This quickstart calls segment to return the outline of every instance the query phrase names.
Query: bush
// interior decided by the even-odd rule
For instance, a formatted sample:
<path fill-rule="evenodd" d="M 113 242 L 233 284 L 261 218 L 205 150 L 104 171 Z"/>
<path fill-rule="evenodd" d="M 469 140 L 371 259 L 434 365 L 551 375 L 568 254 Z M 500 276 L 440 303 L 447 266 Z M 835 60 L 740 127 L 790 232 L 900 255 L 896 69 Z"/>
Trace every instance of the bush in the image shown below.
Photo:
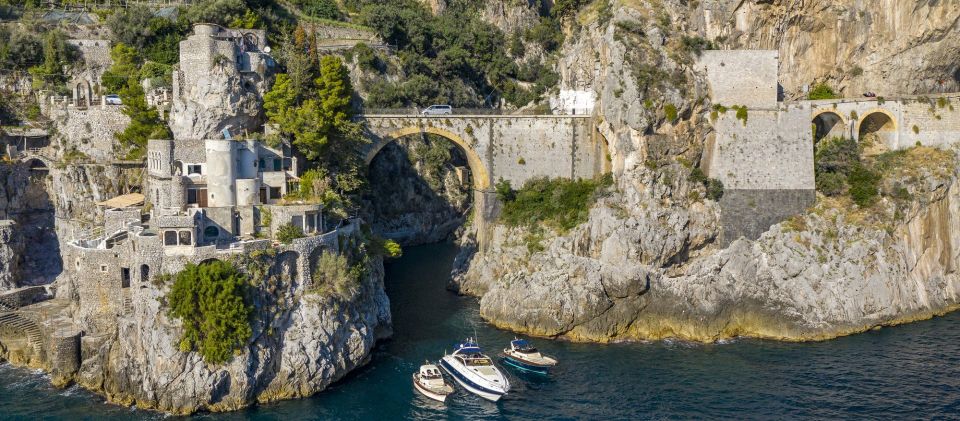
<path fill-rule="evenodd" d="M 707 188 L 706 194 L 707 198 L 714 201 L 719 201 L 722 197 L 724 193 L 724 186 L 722 182 L 718 179 L 710 178 L 707 183 L 706 190 Z"/>
<path fill-rule="evenodd" d="M 285 244 L 289 244 L 292 240 L 304 237 L 305 236 L 301 228 L 292 224 L 288 223 L 280 226 L 277 231 L 275 238 L 279 241 Z"/>
<path fill-rule="evenodd" d="M 876 200 L 878 196 L 878 186 L 880 179 L 879 175 L 862 165 L 856 165 L 851 171 L 847 178 L 847 181 L 850 187 L 850 194 L 853 201 L 862 207 L 867 207 L 873 204 Z"/>
<path fill-rule="evenodd" d="M 313 275 L 313 284 L 310 291 L 312 292 L 324 295 L 334 293 L 345 297 L 350 295 L 358 289 L 360 285 L 360 276 L 362 272 L 357 266 L 351 267 L 347 258 L 341 254 L 324 251 L 320 256 L 317 262 Z"/>
<path fill-rule="evenodd" d="M 389 258 L 397 258 L 402 256 L 402 247 L 395 241 L 391 239 L 385 239 L 378 237 L 374 237 L 370 242 L 370 247 L 372 254 Z"/>
<path fill-rule="evenodd" d="M 596 192 L 598 188 L 604 188 L 612 184 L 612 177 L 599 180 L 576 180 L 535 178 L 530 180 L 517 192 L 512 200 L 505 201 L 500 217 L 503 222 L 512 226 L 526 226 L 531 227 L 541 223 L 566 231 L 586 221 L 589 213 L 589 209 L 596 200 Z"/>
<path fill-rule="evenodd" d="M 678 116 L 678 112 L 676 106 L 671 103 L 667 103 L 664 107 L 665 116 L 668 122 L 674 122 Z"/>
<path fill-rule="evenodd" d="M 198 351 L 207 363 L 218 364 L 226 362 L 245 345 L 252 335 L 251 320 L 253 309 L 249 295 L 249 279 L 233 265 L 220 261 L 199 265 L 189 264 L 177 275 L 168 297 L 170 305 L 169 316 L 181 320 L 184 331 L 178 347 L 183 352 Z"/>
<path fill-rule="evenodd" d="M 846 192 L 846 178 L 843 174 L 830 172 L 816 174 L 815 179 L 816 189 L 825 195 L 830 196 L 838 196 Z"/>
<path fill-rule="evenodd" d="M 495 185 L 495 189 L 497 197 L 500 201 L 504 203 L 514 200 L 516 196 L 516 192 L 513 190 L 510 182 L 501 178 Z"/>
<path fill-rule="evenodd" d="M 808 94 L 808 99 L 813 100 L 835 99 L 839 97 L 830 86 L 824 83 L 820 83 L 810 90 Z"/>
<path fill-rule="evenodd" d="M 700 168 L 696 166 L 691 172 L 689 178 L 690 182 L 701 183 L 706 185 L 708 178 Z"/>

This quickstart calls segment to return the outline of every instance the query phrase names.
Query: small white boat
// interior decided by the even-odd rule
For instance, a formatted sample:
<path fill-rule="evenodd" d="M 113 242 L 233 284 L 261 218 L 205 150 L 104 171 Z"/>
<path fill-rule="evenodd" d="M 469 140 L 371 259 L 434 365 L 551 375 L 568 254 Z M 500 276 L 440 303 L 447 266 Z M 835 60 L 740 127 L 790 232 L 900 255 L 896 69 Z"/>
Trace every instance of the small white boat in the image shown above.
<path fill-rule="evenodd" d="M 504 349 L 503 352 L 504 363 L 524 371 L 532 372 L 542 374 L 547 374 L 549 369 L 553 367 L 557 364 L 557 359 L 543 354 L 524 339 L 514 339 L 510 344 L 510 348 Z"/>
<path fill-rule="evenodd" d="M 485 355 L 473 339 L 469 339 L 457 345 L 453 353 L 444 356 L 440 362 L 441 367 L 455 379 L 458 383 L 469 391 L 485 399 L 496 402 L 509 391 L 510 385 L 507 379 L 493 363 L 492 359 Z"/>
<path fill-rule="evenodd" d="M 415 389 L 429 398 L 442 402 L 444 402 L 447 396 L 454 392 L 454 388 L 446 383 L 439 368 L 435 365 L 431 364 L 425 364 L 420 367 L 419 371 L 413 374 L 413 384 Z"/>

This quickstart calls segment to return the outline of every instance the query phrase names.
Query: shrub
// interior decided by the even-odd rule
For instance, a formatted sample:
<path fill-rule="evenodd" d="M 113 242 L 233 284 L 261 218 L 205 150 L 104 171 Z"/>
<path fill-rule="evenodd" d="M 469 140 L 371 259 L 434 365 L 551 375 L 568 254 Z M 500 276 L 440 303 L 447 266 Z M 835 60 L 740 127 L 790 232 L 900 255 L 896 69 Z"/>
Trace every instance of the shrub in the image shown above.
<path fill-rule="evenodd" d="M 169 313 L 171 317 L 181 320 L 184 331 L 178 347 L 183 352 L 198 351 L 207 363 L 218 364 L 229 361 L 234 353 L 240 350 L 252 336 L 251 321 L 253 309 L 249 295 L 249 282 L 247 277 L 231 264 L 220 261 L 199 265 L 189 264 L 177 275 L 168 297 L 170 305 Z"/>
<path fill-rule="evenodd" d="M 724 186 L 722 182 L 718 179 L 710 178 L 707 183 L 706 189 L 707 187 L 706 195 L 708 199 L 715 201 L 719 201 L 722 197 L 724 193 Z"/>
<path fill-rule="evenodd" d="M 878 186 L 880 179 L 879 175 L 862 165 L 856 165 L 851 171 L 847 177 L 847 181 L 850 187 L 850 194 L 853 201 L 863 208 L 871 205 L 876 201 L 878 194 Z"/>
<path fill-rule="evenodd" d="M 920 130 L 920 129 L 917 125 L 913 125 L 912 127 L 912 131 L 916 134 L 919 134 Z"/>
<path fill-rule="evenodd" d="M 502 202 L 508 202 L 514 200 L 516 196 L 516 192 L 513 190 L 510 182 L 501 178 L 495 185 L 495 189 L 498 199 Z"/>
<path fill-rule="evenodd" d="M 861 66 L 855 65 L 850 71 L 850 75 L 854 77 L 856 77 L 861 76 L 864 72 Z"/>
<path fill-rule="evenodd" d="M 843 174 L 831 172 L 827 172 L 823 173 L 818 173 L 815 177 L 816 189 L 825 195 L 830 196 L 837 196 L 842 194 L 845 192 L 847 179 Z"/>
<path fill-rule="evenodd" d="M 606 187 L 612 184 L 612 178 L 606 177 L 599 180 L 576 180 L 535 178 L 530 180 L 517 192 L 513 200 L 505 201 L 500 217 L 503 222 L 512 226 L 534 226 L 543 222 L 564 232 L 586 221 L 591 206 L 597 198 L 595 194 L 598 188 Z"/>
<path fill-rule="evenodd" d="M 304 237 L 304 234 L 301 228 L 292 224 L 288 223 L 280 226 L 275 236 L 277 240 L 285 244 L 289 244 L 292 240 Z"/>
<path fill-rule="evenodd" d="M 692 182 L 706 184 L 708 180 L 708 178 L 701 169 L 698 167 L 692 170 L 688 179 Z"/>
<path fill-rule="evenodd" d="M 346 256 L 340 254 L 325 251 L 320 256 L 317 261 L 313 276 L 314 281 L 310 291 L 321 295 L 336 294 L 343 296 L 347 296 L 358 289 L 361 272 L 354 267 L 351 267 Z"/>
<path fill-rule="evenodd" d="M 839 97 L 834 91 L 832 87 L 824 83 L 820 83 L 815 86 L 808 94 L 808 99 L 813 100 L 835 99 Z"/>
<path fill-rule="evenodd" d="M 395 241 L 391 239 L 386 239 L 376 236 L 370 239 L 370 251 L 375 255 L 390 258 L 397 258 L 402 256 L 402 247 Z"/>
<path fill-rule="evenodd" d="M 672 122 L 676 120 L 678 116 L 678 112 L 676 106 L 671 103 L 669 103 L 664 106 L 664 110 L 667 121 Z"/>

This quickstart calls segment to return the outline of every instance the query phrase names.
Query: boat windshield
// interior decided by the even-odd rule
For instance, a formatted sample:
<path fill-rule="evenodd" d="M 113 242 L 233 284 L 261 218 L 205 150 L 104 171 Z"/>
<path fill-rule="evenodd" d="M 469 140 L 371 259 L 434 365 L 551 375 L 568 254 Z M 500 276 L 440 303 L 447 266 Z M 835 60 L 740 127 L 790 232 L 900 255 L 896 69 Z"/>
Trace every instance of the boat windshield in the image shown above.
<path fill-rule="evenodd" d="M 492 365 L 491 360 L 487 357 L 480 354 L 470 354 L 472 355 L 456 356 L 464 365 L 469 366 L 485 366 Z"/>

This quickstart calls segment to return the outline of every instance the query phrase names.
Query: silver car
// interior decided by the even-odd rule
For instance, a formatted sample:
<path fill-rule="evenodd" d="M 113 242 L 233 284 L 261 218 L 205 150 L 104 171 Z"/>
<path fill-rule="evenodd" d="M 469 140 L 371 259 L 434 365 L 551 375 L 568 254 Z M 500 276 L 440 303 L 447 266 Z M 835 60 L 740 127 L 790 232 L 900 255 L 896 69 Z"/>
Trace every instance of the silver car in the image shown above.
<path fill-rule="evenodd" d="M 104 100 L 107 105 L 122 105 L 122 101 L 119 95 L 114 94 L 104 95 Z"/>
<path fill-rule="evenodd" d="M 421 115 L 452 115 L 452 107 L 449 105 L 432 105 L 421 111 Z"/>

